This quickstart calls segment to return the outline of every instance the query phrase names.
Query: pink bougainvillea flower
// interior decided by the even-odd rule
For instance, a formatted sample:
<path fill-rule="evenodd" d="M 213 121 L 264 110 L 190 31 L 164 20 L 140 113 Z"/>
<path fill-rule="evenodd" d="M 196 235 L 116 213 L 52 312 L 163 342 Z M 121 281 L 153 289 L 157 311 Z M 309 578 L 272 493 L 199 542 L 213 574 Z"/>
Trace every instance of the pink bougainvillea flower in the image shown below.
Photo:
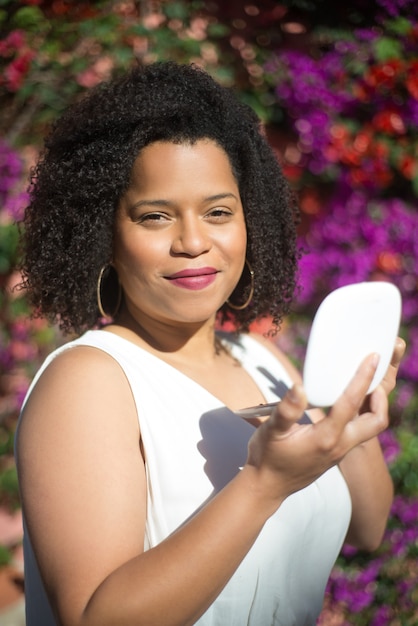
<path fill-rule="evenodd" d="M 30 50 L 26 50 L 9 63 L 4 72 L 3 80 L 8 90 L 12 92 L 17 92 L 22 85 L 31 65 L 31 63 L 35 55 L 34 51 Z"/>
<path fill-rule="evenodd" d="M 17 29 L 10 32 L 6 38 L 0 41 L 0 56 L 9 56 L 20 50 L 26 43 L 26 37 L 24 31 Z"/>
<path fill-rule="evenodd" d="M 166 19 L 165 17 L 162 13 L 158 13 L 154 12 L 156 13 L 151 13 L 143 17 L 142 22 L 145 27 L 146 28 L 150 30 L 154 30 L 158 28 Z"/>
<path fill-rule="evenodd" d="M 89 88 L 93 87 L 103 81 L 108 79 L 114 66 L 114 60 L 108 56 L 103 56 L 98 59 L 91 67 L 82 72 L 77 75 L 76 80 L 82 87 Z"/>
<path fill-rule="evenodd" d="M 22 515 L 20 510 L 12 513 L 2 506 L 0 509 L 0 543 L 6 546 L 11 546 L 19 542 L 23 535 Z"/>

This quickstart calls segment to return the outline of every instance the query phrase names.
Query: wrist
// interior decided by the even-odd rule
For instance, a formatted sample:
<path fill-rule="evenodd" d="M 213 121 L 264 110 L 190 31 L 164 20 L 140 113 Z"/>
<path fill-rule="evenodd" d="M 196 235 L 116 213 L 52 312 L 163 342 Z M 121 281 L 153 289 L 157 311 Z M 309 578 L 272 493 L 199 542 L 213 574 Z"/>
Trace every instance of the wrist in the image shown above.
<path fill-rule="evenodd" d="M 240 471 L 239 478 L 243 485 L 247 496 L 251 501 L 250 505 L 260 516 L 264 522 L 280 507 L 286 496 L 282 494 L 280 487 L 280 482 L 276 476 L 272 476 L 265 470 L 263 470 L 251 464 L 247 463 Z"/>

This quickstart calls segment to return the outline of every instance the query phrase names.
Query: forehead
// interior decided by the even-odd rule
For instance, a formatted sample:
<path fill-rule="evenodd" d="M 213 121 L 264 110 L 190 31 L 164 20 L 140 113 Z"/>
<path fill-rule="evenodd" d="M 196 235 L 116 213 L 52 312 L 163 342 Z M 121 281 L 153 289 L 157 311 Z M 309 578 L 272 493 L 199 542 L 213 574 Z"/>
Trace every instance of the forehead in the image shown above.
<path fill-rule="evenodd" d="M 191 183 L 210 178 L 236 185 L 236 180 L 227 154 L 224 149 L 211 139 L 201 139 L 195 142 L 176 143 L 167 141 L 157 141 L 145 147 L 136 158 L 132 169 L 131 180 L 132 184 L 167 184 L 176 180 Z"/>

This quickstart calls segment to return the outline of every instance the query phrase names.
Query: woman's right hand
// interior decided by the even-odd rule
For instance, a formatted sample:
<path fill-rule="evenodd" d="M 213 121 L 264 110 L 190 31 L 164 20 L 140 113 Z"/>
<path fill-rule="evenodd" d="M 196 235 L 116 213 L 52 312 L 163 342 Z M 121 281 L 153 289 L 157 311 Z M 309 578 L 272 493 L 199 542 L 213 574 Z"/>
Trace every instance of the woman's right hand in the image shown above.
<path fill-rule="evenodd" d="M 331 467 L 335 465 L 355 446 L 374 437 L 388 426 L 388 405 L 386 393 L 379 385 L 371 395 L 367 413 L 359 414 L 378 363 L 378 355 L 370 355 L 362 363 L 349 385 L 328 413 L 322 420 L 309 425 L 297 423 L 307 407 L 306 396 L 302 385 L 295 385 L 278 404 L 269 419 L 260 425 L 249 442 L 249 450 L 247 464 L 256 470 L 259 487 L 266 498 L 277 501 L 278 505 L 288 496 L 310 484 Z"/>

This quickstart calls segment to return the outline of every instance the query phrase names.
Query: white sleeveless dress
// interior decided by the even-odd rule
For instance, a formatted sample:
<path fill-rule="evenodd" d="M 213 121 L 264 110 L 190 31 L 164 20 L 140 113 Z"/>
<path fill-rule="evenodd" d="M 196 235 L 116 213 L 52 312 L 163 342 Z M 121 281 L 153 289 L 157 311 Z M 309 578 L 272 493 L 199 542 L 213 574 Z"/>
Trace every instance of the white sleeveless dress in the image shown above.
<path fill-rule="evenodd" d="M 121 366 L 129 382 L 136 405 L 145 454 L 148 495 L 145 550 L 155 546 L 170 534 L 233 478 L 246 461 L 248 441 L 254 431 L 253 427 L 225 407 L 222 402 L 188 377 L 158 358 L 128 341 L 109 332 L 94 330 L 61 347 L 49 356 L 34 379 L 28 395 L 45 368 L 58 353 L 78 345 L 94 346 L 111 355 Z M 338 468 L 333 468 L 311 485 L 287 498 L 276 513 L 267 521 L 255 543 L 217 599 L 196 623 L 200 626 L 313 626 L 321 610 L 325 585 L 346 534 L 351 514 L 351 502 L 347 486 Z M 268 402 L 277 400 L 282 392 L 282 386 L 291 384 L 288 374 L 272 354 L 251 336 L 241 335 L 239 339 L 223 336 L 235 356 L 252 377 Z M 41 580 L 27 532 L 24 537 L 27 626 L 56 626 Z"/>

